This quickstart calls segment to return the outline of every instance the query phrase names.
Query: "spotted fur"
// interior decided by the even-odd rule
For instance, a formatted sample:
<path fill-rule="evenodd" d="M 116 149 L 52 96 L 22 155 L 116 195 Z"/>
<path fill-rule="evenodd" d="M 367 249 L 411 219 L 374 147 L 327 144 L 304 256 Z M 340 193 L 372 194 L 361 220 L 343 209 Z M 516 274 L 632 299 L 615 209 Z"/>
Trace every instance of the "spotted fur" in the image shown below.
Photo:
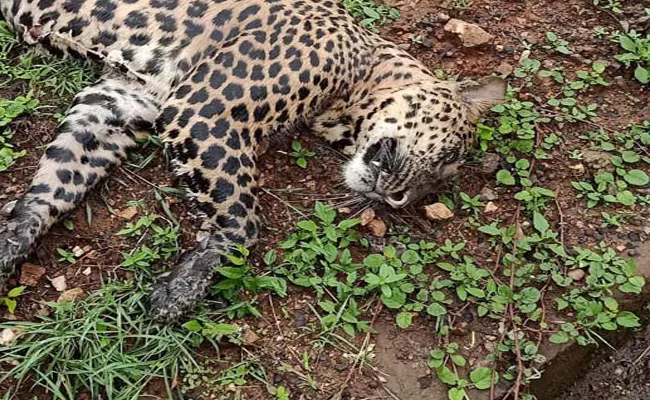
<path fill-rule="evenodd" d="M 58 132 L 57 138 L 47 148 L 29 190 L 20 199 L 0 234 L 0 285 L 4 282 L 42 234 L 65 212 L 71 210 L 88 191 L 124 159 L 138 132 L 154 129 L 160 135 L 187 190 L 206 216 L 204 227 L 211 234 L 193 250 L 185 254 L 178 267 L 151 294 L 152 315 L 161 321 L 175 320 L 203 297 L 219 256 L 235 244 L 252 245 L 258 237 L 259 223 L 257 156 L 258 145 L 268 137 L 311 125 L 314 132 L 353 157 L 344 170 L 349 188 L 400 207 L 428 191 L 471 146 L 473 125 L 480 113 L 503 97 L 503 82 L 457 84 L 438 80 L 419 62 L 389 42 L 357 25 L 343 7 L 333 0 L 0 0 L 0 10 L 10 25 L 27 43 L 40 45 L 54 53 L 66 53 L 104 63 L 106 71 L 100 81 L 78 94 Z"/>

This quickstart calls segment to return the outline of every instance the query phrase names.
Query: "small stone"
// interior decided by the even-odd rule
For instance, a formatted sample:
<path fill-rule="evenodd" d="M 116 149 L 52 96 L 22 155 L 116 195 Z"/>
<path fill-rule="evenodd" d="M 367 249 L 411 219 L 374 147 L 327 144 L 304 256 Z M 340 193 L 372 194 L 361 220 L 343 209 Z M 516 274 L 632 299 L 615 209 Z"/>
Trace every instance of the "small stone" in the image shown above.
<path fill-rule="evenodd" d="M 498 210 L 499 207 L 491 201 L 487 203 L 484 210 L 484 213 L 492 213 Z"/>
<path fill-rule="evenodd" d="M 244 326 L 243 331 L 241 334 L 242 343 L 245 345 L 249 345 L 253 344 L 259 340 L 260 336 L 253 331 L 250 327 L 246 326 Z"/>
<path fill-rule="evenodd" d="M 370 221 L 367 226 L 373 236 L 379 237 L 383 237 L 386 235 L 387 231 L 387 226 L 385 222 L 379 219 L 375 219 L 371 221 Z"/>
<path fill-rule="evenodd" d="M 24 263 L 21 267 L 21 273 L 19 281 L 21 285 L 30 286 L 36 286 L 41 278 L 46 272 L 46 268 L 36 264 L 28 263 Z"/>
<path fill-rule="evenodd" d="M 210 233 L 207 231 L 203 230 L 199 230 L 196 234 L 196 240 L 198 243 L 202 243 L 203 241 L 208 239 L 210 237 Z"/>
<path fill-rule="evenodd" d="M 444 27 L 445 31 L 457 34 L 465 47 L 474 47 L 482 45 L 492 40 L 494 36 L 485 31 L 485 30 L 477 25 L 456 19 L 450 19 Z"/>
<path fill-rule="evenodd" d="M 501 159 L 499 155 L 494 153 L 485 153 L 482 158 L 480 168 L 480 173 L 487 175 L 493 175 L 500 168 L 501 164 Z"/>
<path fill-rule="evenodd" d="M 427 389 L 432 385 L 433 381 L 433 377 L 430 375 L 427 375 L 420 377 L 417 379 L 419 384 L 419 388 L 422 390 Z"/>
<path fill-rule="evenodd" d="M 83 289 L 79 288 L 75 288 L 64 291 L 61 295 L 60 295 L 57 301 L 60 302 L 66 301 L 67 302 L 72 302 L 80 299 L 84 296 L 84 292 Z"/>
<path fill-rule="evenodd" d="M 513 73 L 514 69 L 514 68 L 510 63 L 503 61 L 494 71 L 503 76 L 507 76 Z"/>
<path fill-rule="evenodd" d="M 496 192 L 492 189 L 488 187 L 484 187 L 479 194 L 479 195 L 482 200 L 489 201 L 494 201 L 498 199 L 498 193 Z"/>
<path fill-rule="evenodd" d="M 364 226 L 368 225 L 370 222 L 374 220 L 376 215 L 375 211 L 371 208 L 367 208 L 361 213 L 360 217 L 361 225 Z"/>
<path fill-rule="evenodd" d="M 0 332 L 0 346 L 8 346 L 10 345 L 16 340 L 17 336 L 16 332 L 10 329 L 7 328 L 2 330 L 2 332 Z"/>
<path fill-rule="evenodd" d="M 410 43 L 399 43 L 401 44 L 397 44 L 396 47 L 402 50 L 406 51 L 410 49 Z"/>
<path fill-rule="evenodd" d="M 65 275 L 61 275 L 51 280 L 51 283 L 54 288 L 59 292 L 64 292 L 67 288 L 66 278 Z"/>
<path fill-rule="evenodd" d="M 122 210 L 118 210 L 116 213 L 119 217 L 125 220 L 131 220 L 137 215 L 138 211 L 137 207 L 135 206 L 131 206 Z"/>
<path fill-rule="evenodd" d="M 82 248 L 78 246 L 75 246 L 72 250 L 73 253 L 76 258 L 78 258 L 91 251 L 91 247 L 87 245 Z"/>
<path fill-rule="evenodd" d="M 582 175 L 584 174 L 586 170 L 583 164 L 575 164 L 577 165 L 573 165 L 569 166 L 570 169 L 574 171 L 578 175 Z"/>
<path fill-rule="evenodd" d="M 626 245 L 620 245 L 615 248 L 620 252 L 626 251 L 627 247 Z"/>
<path fill-rule="evenodd" d="M 496 45 L 495 48 L 496 51 L 500 53 L 504 52 L 505 51 L 505 47 L 502 45 Z"/>
<path fill-rule="evenodd" d="M 82 274 L 86 276 L 89 276 L 90 275 L 92 271 L 90 267 L 87 267 L 86 269 L 82 271 Z"/>
<path fill-rule="evenodd" d="M 429 220 L 445 220 L 453 217 L 454 215 L 452 211 L 443 203 L 433 203 L 435 204 L 428 205 L 424 207 L 425 217 Z"/>
<path fill-rule="evenodd" d="M 627 255 L 630 257 L 637 257 L 639 254 L 637 250 L 631 249 L 629 251 L 628 249 Z"/>
<path fill-rule="evenodd" d="M 585 274 L 584 270 L 580 269 L 575 269 L 568 272 L 568 276 L 574 280 L 575 281 L 579 281 L 583 279 L 585 275 Z"/>
<path fill-rule="evenodd" d="M 613 374 L 618 376 L 622 375 L 624 371 L 622 367 L 618 366 L 620 367 L 615 368 L 615 371 L 614 369 Z"/>
<path fill-rule="evenodd" d="M 342 207 L 337 210 L 337 211 L 342 214 L 349 214 L 353 211 L 348 207 Z"/>
<path fill-rule="evenodd" d="M 369 382 L 368 386 L 373 389 L 378 388 L 380 386 L 378 382 L 374 380 Z"/>
<path fill-rule="evenodd" d="M 436 15 L 436 20 L 440 22 L 448 22 L 451 18 L 449 15 L 443 12 L 441 12 Z"/>
<path fill-rule="evenodd" d="M 334 365 L 334 369 L 339 372 L 342 372 L 347 370 L 348 369 L 348 365 L 339 363 Z"/>
<path fill-rule="evenodd" d="M 294 315 L 293 324 L 294 328 L 299 328 L 304 326 L 307 325 L 309 318 L 309 314 L 306 312 L 302 310 L 297 310 Z"/>
<path fill-rule="evenodd" d="M 9 217 L 14 209 L 17 202 L 17 200 L 13 200 L 5 204 L 0 211 L 0 215 L 7 217 Z"/>
<path fill-rule="evenodd" d="M 524 60 L 529 58 L 531 53 L 531 51 L 529 50 L 524 50 L 521 54 L 519 58 L 520 62 Z"/>

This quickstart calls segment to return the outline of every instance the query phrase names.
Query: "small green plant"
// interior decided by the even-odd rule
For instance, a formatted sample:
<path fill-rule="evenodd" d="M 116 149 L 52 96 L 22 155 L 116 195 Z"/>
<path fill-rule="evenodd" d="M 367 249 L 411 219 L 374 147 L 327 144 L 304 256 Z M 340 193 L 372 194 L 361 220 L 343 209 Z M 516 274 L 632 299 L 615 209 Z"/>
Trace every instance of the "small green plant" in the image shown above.
<path fill-rule="evenodd" d="M 370 0 L 344 0 L 343 5 L 360 24 L 371 31 L 378 31 L 378 26 L 386 23 L 390 20 L 395 20 L 399 18 L 399 12 L 394 8 L 382 5 L 378 5 Z"/>
<path fill-rule="evenodd" d="M 457 10 L 464 11 L 469 10 L 472 6 L 473 4 L 471 0 L 452 0 L 451 7 Z"/>
<path fill-rule="evenodd" d="M 293 140 L 291 144 L 292 150 L 293 150 L 290 154 L 291 157 L 295 159 L 296 165 L 302 168 L 307 168 L 307 159 L 315 156 L 315 152 L 305 149 L 299 141 Z"/>
<path fill-rule="evenodd" d="M 12 289 L 7 292 L 6 296 L 0 297 L 0 306 L 4 305 L 11 314 L 13 314 L 16 308 L 17 304 L 17 299 L 24 291 L 26 287 L 24 286 L 19 286 Z"/>
<path fill-rule="evenodd" d="M 460 192 L 461 203 L 462 201 L 461 208 L 462 210 L 471 211 L 476 219 L 484 206 L 483 202 L 480 199 L 480 194 L 473 197 L 464 192 Z"/>
<path fill-rule="evenodd" d="M 66 262 L 70 264 L 74 264 L 77 261 L 74 253 L 61 248 L 57 248 L 57 251 L 60 256 L 59 261 Z"/>
<path fill-rule="evenodd" d="M 546 49 L 553 50 L 560 53 L 565 55 L 569 55 L 573 53 L 569 46 L 569 43 L 565 40 L 559 37 L 556 33 L 552 32 L 546 32 L 546 38 L 550 44 L 548 45 L 542 46 Z"/>
<path fill-rule="evenodd" d="M 618 33 L 613 35 L 613 39 L 625 52 L 616 56 L 616 59 L 628 67 L 634 67 L 634 73 L 635 77 L 640 83 L 645 84 L 650 83 L 650 32 L 644 36 L 632 29 L 629 33 L 625 34 Z"/>
<path fill-rule="evenodd" d="M 602 8 L 607 9 L 619 15 L 622 11 L 622 0 L 593 0 L 593 4 Z"/>

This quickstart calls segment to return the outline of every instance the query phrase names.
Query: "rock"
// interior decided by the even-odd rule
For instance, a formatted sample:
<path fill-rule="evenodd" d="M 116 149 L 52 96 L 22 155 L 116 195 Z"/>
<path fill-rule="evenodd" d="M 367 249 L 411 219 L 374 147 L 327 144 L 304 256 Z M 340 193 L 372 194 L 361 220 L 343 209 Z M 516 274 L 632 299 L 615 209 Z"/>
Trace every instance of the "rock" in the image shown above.
<path fill-rule="evenodd" d="M 8 346 L 12 344 L 16 339 L 18 334 L 14 331 L 10 329 L 6 328 L 7 329 L 3 329 L 0 333 L 0 346 Z"/>
<path fill-rule="evenodd" d="M 14 209 L 17 202 L 17 200 L 13 200 L 5 204 L 0 211 L 0 215 L 7 217 L 9 217 Z"/>
<path fill-rule="evenodd" d="M 299 328 L 304 326 L 307 325 L 309 318 L 309 313 L 308 313 L 303 310 L 297 310 L 294 315 L 293 321 L 293 325 L 295 328 Z"/>
<path fill-rule="evenodd" d="M 627 248 L 628 247 L 624 245 L 620 245 L 615 248 L 620 252 L 622 252 L 626 250 Z"/>
<path fill-rule="evenodd" d="M 337 210 L 337 211 L 342 214 L 350 214 L 352 212 L 351 208 L 347 207 L 342 207 Z"/>
<path fill-rule="evenodd" d="M 585 275 L 585 274 L 584 270 L 580 269 L 575 269 L 568 272 L 568 276 L 574 280 L 575 281 L 579 281 L 583 279 Z"/>
<path fill-rule="evenodd" d="M 78 258 L 91 251 L 91 247 L 87 245 L 88 246 L 84 246 L 83 248 L 79 246 L 75 246 L 72 250 L 72 252 L 76 258 Z"/>
<path fill-rule="evenodd" d="M 505 51 L 505 47 L 502 45 L 496 45 L 495 48 L 496 51 L 500 53 L 504 52 Z"/>
<path fill-rule="evenodd" d="M 242 342 L 245 345 L 251 345 L 258 341 L 261 337 L 256 333 L 249 327 L 248 326 L 244 326 L 242 330 L 241 336 Z"/>
<path fill-rule="evenodd" d="M 449 15 L 443 12 L 441 12 L 436 15 L 436 20 L 440 22 L 448 22 L 451 18 Z"/>
<path fill-rule="evenodd" d="M 132 206 L 125 208 L 126 209 L 116 211 L 116 214 L 121 218 L 125 220 L 131 220 L 137 215 L 138 211 L 136 206 Z"/>
<path fill-rule="evenodd" d="M 587 150 L 582 150 L 583 157 L 583 161 L 590 170 L 595 175 L 600 172 L 612 172 L 615 167 L 610 161 L 610 153 L 602 151 L 585 149 Z"/>
<path fill-rule="evenodd" d="M 371 221 L 370 221 L 367 226 L 373 236 L 379 237 L 383 237 L 386 235 L 387 231 L 387 226 L 385 222 L 379 219 L 375 219 Z"/>
<path fill-rule="evenodd" d="M 64 275 L 61 275 L 51 280 L 52 285 L 58 292 L 62 292 L 66 290 L 67 286 L 66 279 Z"/>
<path fill-rule="evenodd" d="M 30 286 L 36 286 L 41 278 L 46 272 L 46 268 L 36 264 L 28 263 L 24 263 L 21 267 L 21 273 L 19 281 L 21 285 Z"/>
<path fill-rule="evenodd" d="M 573 165 L 569 166 L 570 169 L 574 171 L 578 175 L 583 175 L 585 172 L 585 168 L 583 164 L 575 164 L 577 165 Z"/>
<path fill-rule="evenodd" d="M 339 363 L 334 365 L 334 369 L 339 372 L 343 372 L 347 370 L 348 369 L 348 365 Z"/>
<path fill-rule="evenodd" d="M 89 276 L 90 275 L 92 271 L 90 267 L 87 267 L 86 269 L 82 271 L 82 274 L 86 276 Z"/>
<path fill-rule="evenodd" d="M 507 76 L 513 73 L 514 71 L 514 67 L 510 64 L 509 63 L 504 61 L 495 69 L 495 73 L 496 72 L 503 76 Z"/>
<path fill-rule="evenodd" d="M 482 158 L 480 168 L 480 173 L 487 175 L 491 175 L 495 173 L 500 168 L 501 164 L 501 159 L 499 155 L 494 153 L 485 153 Z"/>
<path fill-rule="evenodd" d="M 499 207 L 492 202 L 491 201 L 487 203 L 484 210 L 484 213 L 492 213 L 498 210 Z"/>
<path fill-rule="evenodd" d="M 452 211 L 443 203 L 433 203 L 435 204 L 428 205 L 424 207 L 425 217 L 429 220 L 445 220 L 453 217 L 454 215 Z"/>
<path fill-rule="evenodd" d="M 433 380 L 433 379 L 432 375 L 427 375 L 420 377 L 417 379 L 419 384 L 419 388 L 422 390 L 427 389 L 432 386 Z"/>
<path fill-rule="evenodd" d="M 492 189 L 486 186 L 487 187 L 483 187 L 479 195 L 482 200 L 489 201 L 494 201 L 498 199 L 498 193 L 496 192 Z"/>
<path fill-rule="evenodd" d="M 450 19 L 444 27 L 445 31 L 457 34 L 461 40 L 464 47 L 474 47 L 482 45 L 492 40 L 494 36 L 485 31 L 485 30 L 477 25 L 456 19 Z"/>
<path fill-rule="evenodd" d="M 373 208 L 367 208 L 361 213 L 360 217 L 361 225 L 364 226 L 368 225 L 371 221 L 375 219 L 376 214 Z"/>
<path fill-rule="evenodd" d="M 84 297 L 84 293 L 83 289 L 79 288 L 74 288 L 65 291 L 60 295 L 57 301 L 57 302 L 61 302 L 65 301 L 68 302 L 72 302 L 80 299 Z"/>
<path fill-rule="evenodd" d="M 399 43 L 401 44 L 397 44 L 396 47 L 402 50 L 407 51 L 410 49 L 410 43 Z"/>

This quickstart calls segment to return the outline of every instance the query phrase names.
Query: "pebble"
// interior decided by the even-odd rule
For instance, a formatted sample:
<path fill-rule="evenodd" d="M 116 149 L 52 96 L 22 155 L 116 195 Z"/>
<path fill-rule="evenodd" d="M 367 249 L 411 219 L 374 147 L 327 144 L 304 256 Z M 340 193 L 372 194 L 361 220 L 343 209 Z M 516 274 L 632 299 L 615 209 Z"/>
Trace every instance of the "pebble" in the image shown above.
<path fill-rule="evenodd" d="M 11 345 L 11 344 L 16 340 L 17 336 L 16 332 L 10 329 L 6 328 L 7 329 L 3 329 L 0 333 L 0 345 L 5 346 Z"/>
<path fill-rule="evenodd" d="M 487 203 L 484 210 L 484 213 L 492 213 L 498 210 L 499 207 L 491 201 Z"/>
<path fill-rule="evenodd" d="M 585 271 L 581 269 L 576 269 L 569 271 L 568 276 L 572 278 L 575 281 L 579 281 L 583 279 L 585 275 Z"/>
<path fill-rule="evenodd" d="M 83 289 L 79 288 L 75 288 L 64 291 L 61 295 L 60 295 L 57 301 L 60 302 L 65 301 L 70 302 L 75 301 L 80 299 L 84 296 L 84 292 Z"/>
<path fill-rule="evenodd" d="M 514 69 L 514 67 L 510 64 L 509 63 L 504 61 L 495 69 L 495 73 L 496 72 L 503 76 L 507 76 L 513 73 Z"/>
<path fill-rule="evenodd" d="M 376 214 L 373 208 L 367 208 L 361 213 L 360 217 L 361 225 L 364 226 L 368 225 L 371 221 L 375 219 Z"/>
<path fill-rule="evenodd" d="M 133 206 L 132 206 L 125 208 L 126 209 L 116 211 L 116 214 L 121 218 L 125 220 L 131 220 L 137 215 L 138 211 L 137 207 Z"/>
<path fill-rule="evenodd" d="M 476 47 L 487 43 L 495 37 L 480 27 L 480 26 L 456 19 L 450 19 L 444 27 L 445 31 L 457 34 L 461 40 L 464 47 Z"/>
<path fill-rule="evenodd" d="M 308 324 L 309 314 L 302 310 L 297 310 L 294 315 L 293 321 L 293 325 L 295 328 L 299 328 L 304 326 Z"/>
<path fill-rule="evenodd" d="M 425 213 L 425 217 L 429 220 L 445 220 L 453 217 L 454 215 L 452 211 L 443 203 L 436 203 L 425 206 L 424 209 Z"/>
<path fill-rule="evenodd" d="M 55 278 L 50 281 L 53 287 L 59 292 L 64 292 L 67 288 L 66 278 L 64 274 Z"/>
<path fill-rule="evenodd" d="M 479 195 L 482 200 L 489 201 L 494 201 L 498 199 L 498 193 L 492 189 L 486 186 L 487 187 L 482 188 L 482 189 Z"/>
<path fill-rule="evenodd" d="M 448 22 L 451 18 L 449 15 L 443 12 L 441 12 L 436 15 L 436 20 L 440 22 Z"/>
<path fill-rule="evenodd" d="M 615 248 L 620 252 L 622 252 L 626 250 L 627 248 L 628 247 L 624 245 L 620 245 Z"/>
<path fill-rule="evenodd" d="M 383 237 L 386 235 L 387 231 L 387 226 L 385 222 L 379 219 L 375 219 L 371 221 L 367 225 L 372 235 L 378 237 Z"/>
<path fill-rule="evenodd" d="M 347 370 L 348 369 L 348 365 L 339 363 L 334 365 L 334 369 L 339 372 L 342 372 Z"/>
<path fill-rule="evenodd" d="M 28 263 L 24 263 L 21 267 L 21 273 L 19 281 L 21 285 L 30 286 L 36 286 L 41 278 L 46 273 L 46 269 L 42 266 L 36 264 Z"/>

